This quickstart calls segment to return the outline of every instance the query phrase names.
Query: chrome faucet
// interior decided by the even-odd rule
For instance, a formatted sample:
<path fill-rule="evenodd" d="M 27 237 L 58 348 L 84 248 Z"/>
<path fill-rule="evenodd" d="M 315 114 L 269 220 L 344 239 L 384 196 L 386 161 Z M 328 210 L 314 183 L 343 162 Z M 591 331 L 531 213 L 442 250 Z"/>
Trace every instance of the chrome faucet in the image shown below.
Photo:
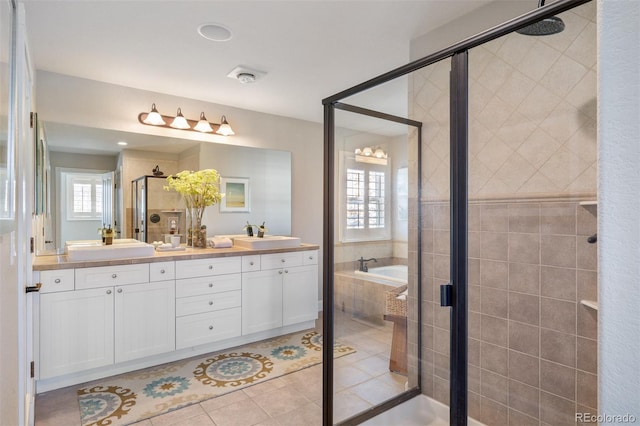
<path fill-rule="evenodd" d="M 368 272 L 368 269 L 367 262 L 372 261 L 377 262 L 377 259 L 373 258 L 368 259 L 364 259 L 361 255 L 361 257 L 362 258 L 358 259 L 359 265 L 359 271 L 364 272 Z"/>

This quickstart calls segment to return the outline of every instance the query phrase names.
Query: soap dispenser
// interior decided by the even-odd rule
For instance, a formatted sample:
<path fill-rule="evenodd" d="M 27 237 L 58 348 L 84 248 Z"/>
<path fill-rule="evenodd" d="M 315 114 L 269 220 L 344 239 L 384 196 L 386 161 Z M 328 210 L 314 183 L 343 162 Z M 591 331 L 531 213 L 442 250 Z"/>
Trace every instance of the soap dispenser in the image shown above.
<path fill-rule="evenodd" d="M 104 239 L 105 245 L 112 245 L 113 243 L 113 230 L 111 227 L 111 225 L 109 225 L 108 228 L 104 229 Z"/>

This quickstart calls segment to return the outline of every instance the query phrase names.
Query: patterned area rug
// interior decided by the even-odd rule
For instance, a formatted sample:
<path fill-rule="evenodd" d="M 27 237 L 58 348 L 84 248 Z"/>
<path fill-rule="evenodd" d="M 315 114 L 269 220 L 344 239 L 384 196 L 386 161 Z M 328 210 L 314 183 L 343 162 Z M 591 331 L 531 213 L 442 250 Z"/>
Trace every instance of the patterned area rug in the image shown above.
<path fill-rule="evenodd" d="M 116 426 L 130 424 L 240 389 L 315 365 L 322 362 L 322 336 L 313 330 L 278 337 L 244 346 L 132 372 L 108 378 L 101 383 L 77 390 L 82 426 Z M 356 352 L 353 348 L 336 343 L 333 354 L 337 357 Z"/>

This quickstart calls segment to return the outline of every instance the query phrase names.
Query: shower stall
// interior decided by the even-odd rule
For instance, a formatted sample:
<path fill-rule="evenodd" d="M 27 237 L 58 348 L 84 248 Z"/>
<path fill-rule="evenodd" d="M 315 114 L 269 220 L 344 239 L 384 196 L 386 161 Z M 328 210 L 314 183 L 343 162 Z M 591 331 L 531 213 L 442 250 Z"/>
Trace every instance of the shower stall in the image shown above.
<path fill-rule="evenodd" d="M 181 236 L 181 242 L 185 244 L 186 214 L 186 208 L 180 194 L 174 191 L 165 191 L 166 176 L 143 175 L 131 181 L 131 208 L 129 209 L 131 216 L 128 221 L 131 225 L 130 233 L 131 237 L 144 242 L 165 241 L 165 237 L 173 235 Z"/>
<path fill-rule="evenodd" d="M 577 424 L 579 413 L 597 415 L 597 290 L 596 85 L 596 5 L 583 0 L 558 0 L 468 39 L 325 99 L 324 340 L 324 424 L 423 424 L 552 425 Z M 375 266 L 407 264 L 406 296 L 386 288 L 381 299 L 356 271 L 361 257 L 378 259 Z M 414 423 L 400 423 L 396 407 L 427 398 L 430 414 Z M 364 147 L 381 148 L 389 164 L 384 172 L 356 161 Z M 336 341 L 355 347 L 356 354 L 334 359 L 330 343 Z M 406 111 L 388 111 L 385 102 L 399 92 L 407 98 Z M 403 305 L 405 331 L 398 331 L 398 321 L 389 321 L 396 305 Z M 400 191 L 398 170 L 407 168 L 407 191 Z M 373 184 L 383 176 L 388 189 L 383 198 Z M 391 367 L 399 355 L 407 368 L 400 372 Z"/>

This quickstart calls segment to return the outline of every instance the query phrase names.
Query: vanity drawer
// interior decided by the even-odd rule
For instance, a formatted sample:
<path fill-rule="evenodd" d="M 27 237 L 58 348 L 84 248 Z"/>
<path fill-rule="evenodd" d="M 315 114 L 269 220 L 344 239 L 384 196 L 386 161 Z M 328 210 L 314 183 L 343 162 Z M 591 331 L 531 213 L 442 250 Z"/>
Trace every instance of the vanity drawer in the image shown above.
<path fill-rule="evenodd" d="M 246 272 L 259 271 L 261 267 L 260 256 L 258 255 L 251 256 L 242 256 L 242 272 Z"/>
<path fill-rule="evenodd" d="M 313 265 L 318 264 L 318 250 L 314 250 L 312 251 L 308 251 L 302 252 L 303 256 L 303 265 Z"/>
<path fill-rule="evenodd" d="M 241 308 L 233 308 L 213 312 L 180 317 L 176 319 L 176 349 L 182 349 L 240 336 L 241 334 Z"/>
<path fill-rule="evenodd" d="M 180 298 L 201 295 L 237 290 L 241 290 L 241 282 L 242 284 L 241 274 L 232 274 L 208 277 L 202 277 L 177 280 L 176 283 L 176 297 Z"/>
<path fill-rule="evenodd" d="M 149 282 L 149 264 L 137 264 L 133 265 L 122 265 L 98 267 L 82 268 L 75 270 L 75 290 L 96 288 L 110 286 L 124 285 Z"/>
<path fill-rule="evenodd" d="M 62 269 L 60 270 L 56 270 L 40 271 L 40 281 L 42 285 L 39 293 L 49 293 L 61 291 L 69 291 L 74 290 L 74 269 Z"/>
<path fill-rule="evenodd" d="M 299 266 L 303 263 L 302 256 L 303 252 L 287 252 L 283 253 L 278 253 L 263 255 L 261 257 L 261 270 L 278 269 L 286 266 L 288 267 Z"/>
<path fill-rule="evenodd" d="M 175 279 L 175 264 L 174 260 L 169 262 L 150 263 L 149 267 L 150 281 L 156 281 L 171 280 Z"/>
<path fill-rule="evenodd" d="M 197 314 L 216 311 L 224 309 L 239 307 L 241 306 L 241 291 L 239 290 L 219 293 L 215 293 L 207 295 L 202 295 L 180 298 L 176 299 L 176 316 L 179 317 L 187 315 Z"/>
<path fill-rule="evenodd" d="M 239 256 L 234 257 L 216 258 L 176 261 L 176 279 L 199 277 L 226 274 L 241 273 L 241 260 Z"/>

